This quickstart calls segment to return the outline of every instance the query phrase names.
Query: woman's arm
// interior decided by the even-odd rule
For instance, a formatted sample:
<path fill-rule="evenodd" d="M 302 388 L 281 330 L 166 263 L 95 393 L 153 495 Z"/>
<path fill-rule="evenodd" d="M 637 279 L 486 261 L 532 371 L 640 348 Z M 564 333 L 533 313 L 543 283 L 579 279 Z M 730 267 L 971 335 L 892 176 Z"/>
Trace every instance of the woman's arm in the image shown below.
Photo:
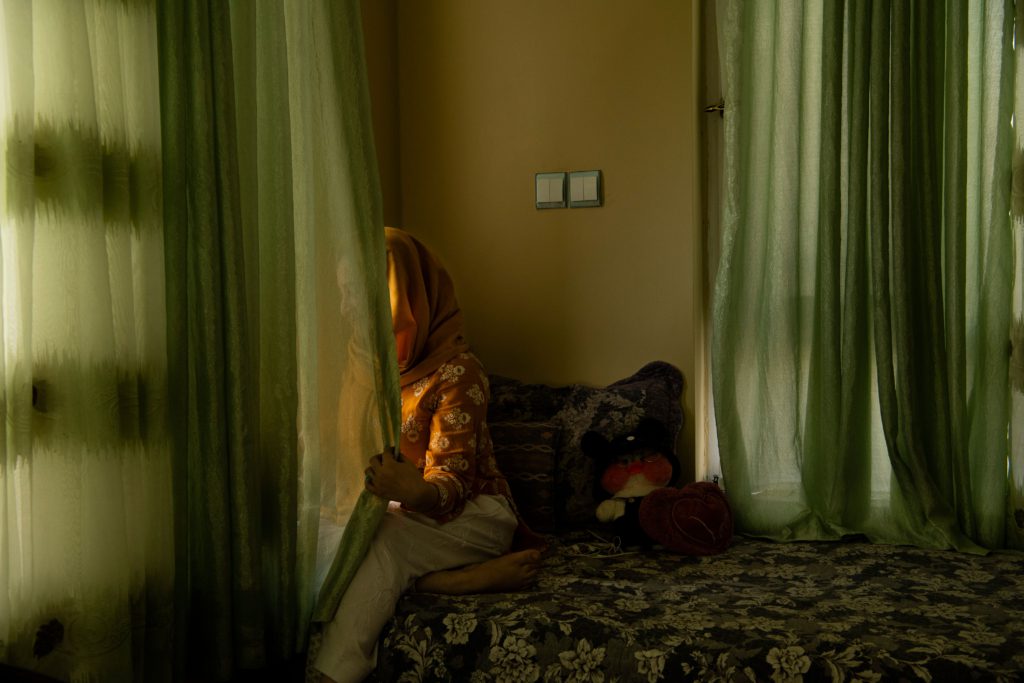
<path fill-rule="evenodd" d="M 428 514 L 445 522 L 459 515 L 473 490 L 478 468 L 477 456 L 482 445 L 479 440 L 486 438 L 484 428 L 487 411 L 487 386 L 483 368 L 472 355 L 458 356 L 441 367 L 436 406 L 430 424 L 428 447 L 426 451 L 423 476 L 426 481 L 437 486 L 439 490 L 438 505 Z"/>

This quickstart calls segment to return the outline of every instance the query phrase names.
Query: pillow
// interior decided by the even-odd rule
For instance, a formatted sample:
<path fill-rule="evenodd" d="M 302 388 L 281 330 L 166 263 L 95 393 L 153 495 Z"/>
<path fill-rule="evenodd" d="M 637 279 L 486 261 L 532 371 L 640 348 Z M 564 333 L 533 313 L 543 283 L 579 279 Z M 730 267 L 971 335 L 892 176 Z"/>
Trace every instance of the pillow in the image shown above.
<path fill-rule="evenodd" d="M 724 494 L 718 486 L 711 482 L 692 482 L 679 489 L 669 488 L 656 489 L 643 498 L 638 511 L 641 526 L 650 538 L 670 551 L 688 555 L 704 556 L 722 553 L 729 547 L 733 533 L 733 522 L 731 509 Z"/>
<path fill-rule="evenodd" d="M 489 378 L 490 390 L 490 398 L 488 408 L 488 419 L 490 423 L 511 422 L 550 422 L 557 411 L 560 410 L 573 388 L 572 386 L 556 387 L 540 384 L 525 383 L 518 380 L 492 374 Z"/>
<path fill-rule="evenodd" d="M 523 519 L 532 530 L 542 533 L 552 533 L 556 527 L 556 490 L 557 460 L 556 447 L 558 443 L 560 430 L 556 424 L 541 422 L 508 422 L 489 423 L 489 430 L 498 467 L 507 479 L 517 507 Z"/>
<path fill-rule="evenodd" d="M 646 365 L 633 375 L 602 388 L 575 385 L 561 408 L 552 418 L 552 422 L 561 428 L 558 467 L 556 475 L 556 493 L 561 508 L 555 512 L 562 527 L 573 527 L 593 522 L 596 503 L 593 493 L 593 462 L 582 452 L 580 444 L 583 433 L 593 430 L 608 439 L 632 431 L 643 417 L 655 418 L 665 425 L 675 445 L 683 420 L 681 402 L 683 379 L 681 372 L 669 363 L 658 361 Z"/>

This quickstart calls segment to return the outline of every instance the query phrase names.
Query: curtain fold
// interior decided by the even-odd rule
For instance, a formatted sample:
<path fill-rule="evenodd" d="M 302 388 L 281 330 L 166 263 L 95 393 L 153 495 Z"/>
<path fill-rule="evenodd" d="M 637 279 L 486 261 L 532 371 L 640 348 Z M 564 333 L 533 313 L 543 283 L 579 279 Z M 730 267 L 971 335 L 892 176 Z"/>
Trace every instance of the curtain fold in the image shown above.
<path fill-rule="evenodd" d="M 174 424 L 179 472 L 177 498 L 183 505 L 181 580 L 188 590 L 180 619 L 189 627 L 181 630 L 190 659 L 207 663 L 216 680 L 227 680 L 235 667 L 258 668 L 265 664 L 262 578 L 260 567 L 262 556 L 258 463 L 254 449 L 255 399 L 248 380 L 256 363 L 247 328 L 246 277 L 240 207 L 233 73 L 228 5 L 195 1 L 160 5 L 161 96 L 166 172 L 164 176 L 165 235 L 168 282 L 168 321 Z"/>
<path fill-rule="evenodd" d="M 0 0 L 0 314 L 0 408 L 0 661 L 68 681 L 230 680 L 292 658 L 306 648 L 308 625 L 320 585 L 314 573 L 321 525 L 327 520 L 364 540 L 371 538 L 382 503 L 360 492 L 366 459 L 395 441 L 400 409 L 386 280 L 384 238 L 357 0 L 290 2 Z M 359 566 L 359 546 L 349 541 L 341 564 Z M 336 590 L 346 582 L 342 571 L 328 581 Z"/>
<path fill-rule="evenodd" d="M 340 236 L 330 230 L 318 237 L 322 243 L 349 254 L 340 268 L 328 274 L 336 278 L 341 301 L 330 301 L 332 311 L 338 304 L 346 315 L 365 323 L 346 327 L 343 335 L 328 327 L 318 332 L 335 354 L 342 352 L 334 391 L 324 403 L 326 419 L 333 419 L 344 428 L 332 437 L 336 455 L 324 463 L 320 512 L 322 521 L 344 526 L 344 535 L 315 601 L 313 620 L 319 622 L 332 618 L 338 602 L 359 566 L 387 506 L 387 502 L 363 490 L 363 473 L 369 458 L 389 447 L 397 448 L 401 416 L 400 391 L 387 280 L 382 210 L 361 33 L 356 29 L 339 41 L 331 26 L 361 26 L 359 3 L 354 0 L 343 3 L 318 3 L 287 26 L 295 44 L 306 47 L 289 63 L 295 74 L 306 74 L 314 63 L 320 63 L 316 79 L 305 83 L 313 89 L 315 106 L 293 130 L 293 137 L 300 137 L 310 163 L 303 187 L 317 191 L 316 210 L 338 214 L 351 224 L 365 228 Z M 334 90 L 324 88 L 321 79 L 335 77 L 344 87 Z M 324 154 L 323 139 L 339 141 Z M 344 108 L 352 113 L 342 118 L 331 114 Z"/>
<path fill-rule="evenodd" d="M 1013 545 L 1012 517 L 1007 514 L 1010 402 L 1006 352 L 1014 277 L 1013 229 L 1009 220 L 1014 10 L 1012 2 L 934 2 L 758 3 L 724 0 L 718 10 L 726 116 L 722 256 L 714 298 L 712 363 L 724 480 L 744 531 L 779 538 L 835 538 L 858 532 L 878 540 L 973 550 Z"/>
<path fill-rule="evenodd" d="M 1011 453 L 1008 474 L 1010 481 L 1010 493 L 1007 507 L 1013 523 L 1009 528 L 1012 538 L 1010 545 L 1017 548 L 1024 548 L 1024 133 L 1019 125 L 1014 128 L 1013 175 L 1011 207 L 1014 232 L 1013 254 L 1014 258 L 1014 279 L 1012 293 L 1012 316 L 1010 373 L 1011 399 L 1010 445 Z M 1024 42 L 1015 42 L 1014 62 L 1016 67 L 1014 87 L 1014 121 L 1024 120 Z M 1015 27 L 1024 25 L 1024 3 L 1016 3 Z"/>
<path fill-rule="evenodd" d="M 130 3 L 5 0 L 0 3 L 0 148 L 4 162 L 0 183 L 0 304 L 2 311 L 0 486 L 0 661 L 67 681 L 171 680 L 174 562 L 171 452 L 168 423 L 164 272 L 161 203 L 161 144 L 158 102 L 155 3 L 142 1 Z"/>
<path fill-rule="evenodd" d="M 362 471 L 368 458 L 395 440 L 399 398 L 385 276 L 384 237 L 357 0 L 259 3 L 192 0 L 160 7 L 161 85 L 165 162 L 165 203 L 170 338 L 177 341 L 170 365 L 178 416 L 178 499 L 187 511 L 177 533 L 189 556 L 178 564 L 189 585 L 178 592 L 185 608 L 178 623 L 180 636 L 188 638 L 186 672 L 219 681 L 290 658 L 303 651 L 318 585 L 315 569 L 321 520 L 353 528 L 352 534 L 372 538 L 380 501 L 364 499 L 355 523 L 349 524 L 362 489 Z M 343 562 L 359 564 L 359 548 L 343 554 Z"/>
<path fill-rule="evenodd" d="M 283 27 L 289 48 L 287 64 L 290 89 L 293 190 L 296 206 L 297 301 L 315 303 L 308 316 L 299 320 L 300 387 L 305 387 L 306 424 L 299 426 L 307 464 L 319 459 L 319 481 L 305 477 L 304 512 L 308 526 L 315 530 L 327 524 L 344 528 L 342 541 L 323 583 L 314 579 L 309 597 L 314 621 L 321 621 L 326 604 L 339 600 L 366 552 L 387 503 L 363 490 L 363 471 L 370 457 L 399 442 L 400 393 L 387 285 L 382 206 L 372 125 L 358 0 L 288 5 Z M 305 554 L 307 572 L 314 570 L 313 554 Z M 332 542 L 321 542 L 320 553 L 334 550 Z"/>

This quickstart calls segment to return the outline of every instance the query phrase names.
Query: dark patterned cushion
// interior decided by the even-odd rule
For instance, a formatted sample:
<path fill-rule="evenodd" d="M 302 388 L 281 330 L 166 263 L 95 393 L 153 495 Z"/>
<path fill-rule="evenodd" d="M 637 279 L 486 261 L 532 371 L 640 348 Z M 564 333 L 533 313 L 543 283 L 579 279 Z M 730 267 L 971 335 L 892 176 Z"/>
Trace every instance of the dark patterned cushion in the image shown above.
<path fill-rule="evenodd" d="M 573 386 L 555 387 L 539 384 L 531 384 L 498 375 L 491 375 L 489 379 L 490 383 L 490 398 L 488 410 L 488 419 L 490 423 L 513 421 L 518 422 L 550 422 L 552 418 L 562 407 L 566 399 L 573 390 Z"/>
<path fill-rule="evenodd" d="M 489 424 L 490 434 L 499 468 L 509 482 L 517 508 L 525 521 L 535 532 L 546 533 L 554 531 L 556 526 L 556 507 L 555 502 L 557 465 L 556 448 L 558 444 L 560 429 L 556 424 L 538 422 L 498 422 Z"/>
<path fill-rule="evenodd" d="M 583 454 L 580 445 L 583 434 L 592 429 L 609 439 L 631 431 L 644 416 L 657 419 L 667 427 L 672 443 L 676 443 L 683 419 L 681 403 L 683 380 L 681 372 L 671 364 L 659 361 L 647 364 L 633 375 L 602 388 L 575 386 L 562 407 L 551 420 L 561 427 L 557 492 L 561 506 L 559 522 L 568 528 L 592 522 L 597 501 L 593 497 L 593 468 L 591 459 Z"/>
<path fill-rule="evenodd" d="M 633 375 L 602 388 L 579 385 L 552 387 L 540 384 L 529 384 L 499 376 L 491 376 L 491 397 L 488 418 L 492 424 L 504 422 L 547 422 L 560 428 L 556 482 L 556 517 L 559 527 L 570 528 L 593 522 L 596 504 L 593 495 L 593 469 L 591 461 L 581 452 L 580 439 L 584 433 L 593 429 L 609 439 L 632 430 L 642 417 L 651 417 L 665 423 L 674 444 L 682 425 L 683 417 L 681 403 L 683 380 L 681 372 L 669 363 L 657 361 L 646 365 Z"/>

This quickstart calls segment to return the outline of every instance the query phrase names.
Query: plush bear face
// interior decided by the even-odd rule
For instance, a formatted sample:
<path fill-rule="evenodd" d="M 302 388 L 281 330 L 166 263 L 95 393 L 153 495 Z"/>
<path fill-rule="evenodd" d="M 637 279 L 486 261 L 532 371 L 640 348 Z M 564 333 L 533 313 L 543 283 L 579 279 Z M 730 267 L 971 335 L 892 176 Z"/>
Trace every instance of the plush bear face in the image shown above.
<path fill-rule="evenodd" d="M 679 465 L 672 449 L 672 439 L 667 430 L 660 422 L 646 417 L 639 422 L 633 431 L 609 440 L 599 433 L 592 431 L 583 435 L 581 445 L 583 452 L 594 460 L 595 466 L 594 491 L 595 500 L 600 500 L 607 494 L 617 499 L 642 498 L 653 490 L 674 484 L 679 474 Z"/>
<path fill-rule="evenodd" d="M 641 497 L 658 488 L 666 486 L 672 481 L 673 467 L 670 461 L 661 453 L 654 450 L 643 449 L 638 451 L 620 456 L 608 464 L 600 479 L 603 490 L 613 497 L 620 498 Z"/>

